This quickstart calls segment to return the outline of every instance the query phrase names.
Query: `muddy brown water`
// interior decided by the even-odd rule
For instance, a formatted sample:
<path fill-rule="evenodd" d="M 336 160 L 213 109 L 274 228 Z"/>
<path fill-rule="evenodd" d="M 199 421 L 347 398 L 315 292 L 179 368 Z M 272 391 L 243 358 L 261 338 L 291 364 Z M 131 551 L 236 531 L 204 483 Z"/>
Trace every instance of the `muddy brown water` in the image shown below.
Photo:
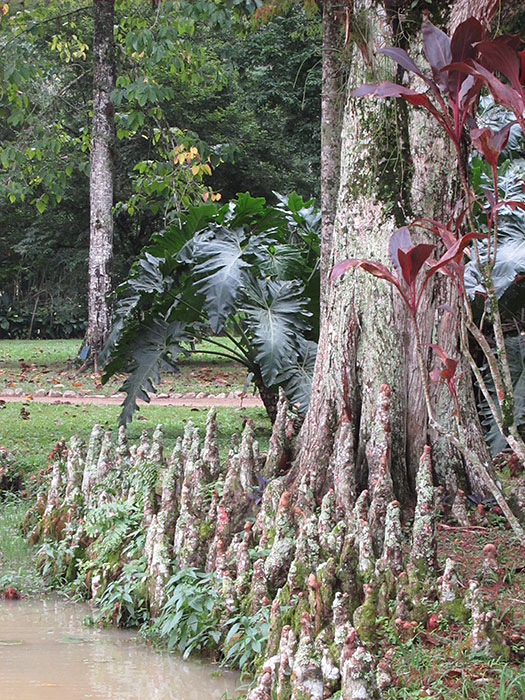
<path fill-rule="evenodd" d="M 85 627 L 81 622 L 90 611 L 86 605 L 59 600 L 30 600 L 10 601 L 0 600 L 0 700 L 152 700 L 221 700 L 226 692 L 230 698 L 235 697 L 240 682 L 237 674 L 221 671 L 213 664 L 184 661 L 172 654 L 158 652 L 141 643 L 136 634 L 121 630 Z"/>

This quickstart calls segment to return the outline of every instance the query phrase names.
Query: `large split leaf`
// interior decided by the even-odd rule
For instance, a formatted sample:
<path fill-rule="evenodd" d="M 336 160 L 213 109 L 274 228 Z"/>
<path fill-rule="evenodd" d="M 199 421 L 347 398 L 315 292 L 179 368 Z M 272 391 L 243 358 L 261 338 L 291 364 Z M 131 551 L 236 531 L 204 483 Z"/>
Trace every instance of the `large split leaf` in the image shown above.
<path fill-rule="evenodd" d="M 215 229 L 213 237 L 209 236 L 196 243 L 193 251 L 195 259 L 200 262 L 192 268 L 196 278 L 196 286 L 205 296 L 205 309 L 207 313 L 212 331 L 218 334 L 222 329 L 226 318 L 235 311 L 240 287 L 248 282 L 247 268 L 251 267 L 247 257 L 251 254 L 257 254 L 257 238 L 249 240 L 243 229 L 230 229 L 222 226 Z"/>
<path fill-rule="evenodd" d="M 186 349 L 180 343 L 191 341 L 190 337 L 186 334 L 184 325 L 178 321 L 169 323 L 155 319 L 136 336 L 133 344 L 130 348 L 130 359 L 127 368 L 129 375 L 120 389 L 126 393 L 120 420 L 120 424 L 127 424 L 132 418 L 133 414 L 137 409 L 137 400 L 150 401 L 148 392 L 156 392 L 155 385 L 160 381 L 160 370 L 167 367 L 172 369 L 176 367 L 174 360 L 181 353 L 188 354 Z"/>
<path fill-rule="evenodd" d="M 278 206 L 266 206 L 264 199 L 243 194 L 221 207 L 206 205 L 192 209 L 177 222 L 172 222 L 164 232 L 155 235 L 132 268 L 130 276 L 117 290 L 116 321 L 111 337 L 110 360 L 103 379 L 131 368 L 133 374 L 123 388 L 128 394 L 122 420 L 129 420 L 138 398 L 144 398 L 158 379 L 158 366 L 167 353 L 170 366 L 174 364 L 173 353 L 168 352 L 170 342 L 163 334 L 169 324 L 176 324 L 178 342 L 194 342 L 214 333 L 225 331 L 239 339 L 230 356 L 245 365 L 249 372 L 259 372 L 267 385 L 291 383 L 282 373 L 294 363 L 302 363 L 301 349 L 306 342 L 315 338 L 318 320 L 320 215 L 311 202 L 293 193 L 286 197 L 278 194 Z M 311 328 L 307 320 L 312 312 L 316 313 Z M 155 322 L 162 324 L 162 334 Z M 310 363 L 303 363 L 303 373 Z"/>
<path fill-rule="evenodd" d="M 525 237 L 520 242 L 512 239 L 505 240 L 498 248 L 496 262 L 493 269 L 493 277 L 494 285 L 497 297 L 501 298 L 513 283 L 518 279 L 525 276 Z M 465 271 L 465 285 L 469 295 L 473 296 L 476 294 L 486 295 L 486 291 L 482 278 L 481 273 L 474 262 L 470 262 Z M 486 259 L 486 253 L 483 253 L 481 259 L 483 263 Z"/>
<path fill-rule="evenodd" d="M 289 244 L 278 244 L 268 249 L 265 257 L 261 262 L 261 270 L 265 275 L 277 278 L 281 280 L 303 279 L 303 275 L 307 271 L 305 261 L 301 251 L 297 245 Z"/>
<path fill-rule="evenodd" d="M 312 382 L 317 351 L 317 343 L 310 341 L 306 341 L 299 347 L 299 353 L 295 361 L 291 362 L 278 376 L 278 382 L 282 385 L 291 404 L 297 406 L 299 413 L 304 413 L 307 409 L 311 394 Z"/>
<path fill-rule="evenodd" d="M 495 265 L 493 271 L 493 280 L 496 293 L 499 299 L 505 295 L 513 283 L 525 275 L 525 211 L 513 204 L 501 206 L 498 212 L 498 245 Z M 501 201 L 525 204 L 525 194 L 523 187 L 525 172 L 525 159 L 517 158 L 513 161 L 507 160 L 498 169 L 498 183 Z M 478 268 L 475 261 L 471 260 L 466 266 L 464 279 L 467 292 L 471 298 L 476 294 L 486 295 L 481 272 Z M 487 250 L 486 245 L 483 241 L 480 246 L 480 258 L 483 265 L 487 260 Z M 479 187 L 490 186 L 490 174 L 481 174 Z"/>
<path fill-rule="evenodd" d="M 264 279 L 249 285 L 243 290 L 245 300 L 240 309 L 246 316 L 246 327 L 256 351 L 256 360 L 259 365 L 264 382 L 269 386 L 275 384 L 279 375 L 298 358 L 298 349 L 304 338 L 304 332 L 309 328 L 306 319 L 310 314 L 306 309 L 306 300 L 303 294 L 302 286 L 295 282 L 275 281 Z"/>

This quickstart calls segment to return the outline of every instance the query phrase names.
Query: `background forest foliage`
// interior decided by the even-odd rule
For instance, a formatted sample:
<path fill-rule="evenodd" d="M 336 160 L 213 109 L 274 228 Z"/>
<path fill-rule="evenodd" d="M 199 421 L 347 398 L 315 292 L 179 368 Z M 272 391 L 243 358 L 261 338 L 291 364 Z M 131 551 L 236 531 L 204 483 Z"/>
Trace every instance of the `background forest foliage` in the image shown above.
<path fill-rule="evenodd" d="M 318 196 L 320 135 L 320 18 L 294 6 L 270 23 L 255 28 L 247 22 L 235 23 L 211 1 L 198 3 L 166 2 L 157 6 L 137 1 L 116 4 L 116 88 L 113 95 L 117 130 L 116 161 L 114 283 L 119 284 L 152 234 L 160 231 L 189 206 L 208 201 L 227 201 L 242 191 L 274 201 L 273 191 L 289 192 L 295 189 L 305 197 Z M 72 0 L 57 0 L 49 3 L 11 2 L 0 20 L 0 43 L 5 60 L 0 67 L 0 216 L 4 224 L 0 233 L 0 337 L 81 337 L 85 327 L 89 206 L 88 176 L 92 89 L 92 5 Z"/>

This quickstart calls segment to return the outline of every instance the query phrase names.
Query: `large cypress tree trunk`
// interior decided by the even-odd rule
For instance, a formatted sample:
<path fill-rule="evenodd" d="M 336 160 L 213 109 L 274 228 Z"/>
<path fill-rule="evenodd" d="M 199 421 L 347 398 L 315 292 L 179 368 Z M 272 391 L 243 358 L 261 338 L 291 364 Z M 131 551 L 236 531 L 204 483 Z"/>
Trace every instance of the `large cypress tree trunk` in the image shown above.
<path fill-rule="evenodd" d="M 89 261 L 88 316 L 88 328 L 85 342 L 88 347 L 89 357 L 93 359 L 96 366 L 96 359 L 109 333 L 111 322 L 111 310 L 108 296 L 111 290 L 111 269 L 113 245 L 113 167 L 114 111 L 110 96 L 114 86 L 114 0 L 94 0 L 93 81 L 93 108 L 90 169 L 90 238 Z"/>
<path fill-rule="evenodd" d="M 396 496 L 404 502 L 410 498 L 418 462 L 425 444 L 432 445 L 434 474 L 452 493 L 467 476 L 471 490 L 480 490 L 481 485 L 459 454 L 447 442 L 429 430 L 411 324 L 394 288 L 360 270 L 351 271 L 325 289 L 325 303 L 322 309 L 320 343 L 310 406 L 298 441 L 296 459 L 289 481 L 297 480 L 306 472 L 315 472 L 318 494 L 333 486 L 340 505 L 367 486 L 370 473 L 375 471 L 378 439 L 384 442 Z M 333 236 L 323 254 L 329 266 L 348 257 L 373 259 L 388 265 L 388 240 L 394 230 L 417 216 L 429 216 L 446 220 L 456 198 L 454 156 L 447 143 L 425 116 L 393 101 L 349 98 L 350 91 L 362 84 L 403 77 L 392 61 L 376 53 L 383 46 L 400 45 L 398 11 L 364 0 L 352 4 L 350 75 L 341 139 L 340 184 Z M 443 313 L 443 304 L 457 305 L 457 300 L 446 282 L 436 279 L 423 305 L 425 311 L 420 320 L 423 343 L 439 342 L 453 354 L 458 350 L 458 332 L 455 320 Z M 461 398 L 467 424 L 472 426 L 472 446 L 485 453 L 468 373 L 466 369 Z M 449 394 L 441 387 L 434 387 L 433 398 L 436 414 L 450 422 L 454 410 Z M 377 402 L 390 399 L 390 422 L 385 436 Z M 428 370 L 434 362 L 425 349 Z M 389 397 L 385 398 L 384 384 L 389 385 Z"/>

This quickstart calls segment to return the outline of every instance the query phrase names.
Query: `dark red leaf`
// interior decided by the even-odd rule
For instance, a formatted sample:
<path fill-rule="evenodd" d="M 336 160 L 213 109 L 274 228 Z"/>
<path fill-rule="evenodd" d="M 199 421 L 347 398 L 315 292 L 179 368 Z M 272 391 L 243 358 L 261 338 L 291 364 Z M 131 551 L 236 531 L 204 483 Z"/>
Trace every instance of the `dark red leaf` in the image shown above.
<path fill-rule="evenodd" d="M 346 259 L 348 260 L 341 261 L 335 264 L 332 269 L 330 276 L 330 280 L 335 280 L 347 271 L 347 270 L 358 266 L 362 261 L 358 259 Z"/>
<path fill-rule="evenodd" d="M 515 90 L 509 85 L 503 83 L 491 72 L 483 66 L 475 61 L 470 60 L 467 62 L 454 63 L 444 68 L 447 70 L 455 69 L 472 75 L 479 78 L 487 85 L 495 100 L 507 107 L 520 119 L 525 105 L 525 100 L 522 95 Z"/>
<path fill-rule="evenodd" d="M 453 378 L 457 369 L 458 361 L 451 358 L 447 358 L 444 369 L 440 372 L 440 376 L 445 380 L 449 380 Z"/>
<path fill-rule="evenodd" d="M 412 105 L 424 107 L 428 111 L 443 125 L 443 117 L 424 93 L 419 93 L 411 89 L 389 81 L 386 81 L 378 85 L 365 84 L 351 92 L 349 96 L 356 97 L 368 96 L 381 97 L 399 97 L 404 99 Z"/>
<path fill-rule="evenodd" d="M 461 62 L 476 57 L 477 51 L 474 44 L 482 40 L 484 32 L 481 24 L 476 18 L 470 17 L 458 26 L 451 39 L 450 45 L 452 62 Z M 454 71 L 450 71 L 448 76 L 447 83 L 448 91 L 456 103 L 461 105 L 472 88 L 473 84 L 464 85 L 467 80 L 462 72 Z"/>
<path fill-rule="evenodd" d="M 525 86 L 525 50 L 523 50 L 519 52 L 520 66 L 520 83 Z"/>
<path fill-rule="evenodd" d="M 436 344 L 429 344 L 429 346 L 441 360 L 444 364 L 445 364 L 448 358 L 448 356 L 445 350 L 440 346 Z"/>
<path fill-rule="evenodd" d="M 379 49 L 378 53 L 385 55 L 395 61 L 404 69 L 414 73 L 425 80 L 427 83 L 431 83 L 428 77 L 423 74 L 417 65 L 404 49 L 396 47 L 391 47 L 387 48 Z"/>
<path fill-rule="evenodd" d="M 427 278 L 428 278 L 440 268 L 451 262 L 455 261 L 459 262 L 464 250 L 471 241 L 475 239 L 480 239 L 486 237 L 487 234 L 475 232 L 471 232 L 463 236 L 458 240 L 435 262 L 430 262 L 431 269 L 427 274 Z M 427 280 L 426 278 L 425 285 Z"/>
<path fill-rule="evenodd" d="M 506 43 L 513 49 L 517 51 L 522 41 L 521 35 L 517 34 L 501 34 L 492 41 Z"/>
<path fill-rule="evenodd" d="M 463 111 L 469 111 L 473 103 L 476 103 L 483 83 L 481 80 L 471 75 L 470 75 L 462 80 L 461 85 L 457 93 L 451 93 L 455 95 L 454 100 Z"/>
<path fill-rule="evenodd" d="M 410 287 L 415 283 L 417 276 L 421 268 L 433 251 L 435 246 L 431 244 L 419 244 L 406 251 L 400 248 L 398 251 L 398 257 L 402 272 L 403 279 Z"/>
<path fill-rule="evenodd" d="M 409 230 L 407 227 L 401 227 L 394 232 L 390 237 L 388 249 L 390 259 L 396 270 L 400 279 L 402 276 L 402 272 L 398 256 L 399 249 L 408 250 L 413 246 Z"/>
<path fill-rule="evenodd" d="M 489 128 L 475 129 L 471 129 L 471 137 L 474 147 L 483 154 L 488 163 L 493 167 L 497 167 L 498 158 L 501 152 L 505 147 L 508 141 L 510 129 L 515 121 L 504 126 L 501 130 L 496 133 Z"/>
<path fill-rule="evenodd" d="M 442 223 L 436 220 L 426 218 L 420 220 L 421 224 L 420 225 L 428 231 L 433 233 L 441 238 L 447 249 L 454 245 L 457 241 L 457 235 Z"/>
<path fill-rule="evenodd" d="M 447 86 L 447 75 L 441 73 L 441 69 L 452 62 L 451 53 L 450 38 L 441 30 L 428 21 L 423 24 L 423 46 L 425 55 L 428 61 L 431 66 L 434 79 L 441 89 L 446 90 Z"/>
<path fill-rule="evenodd" d="M 473 45 L 482 40 L 484 33 L 481 23 L 475 17 L 470 17 L 466 20 L 458 25 L 451 39 L 450 45 L 451 55 L 451 61 L 457 62 L 466 60 L 470 58 L 475 58 L 476 54 L 476 49 Z"/>
<path fill-rule="evenodd" d="M 519 118 L 520 118 L 525 107 L 525 98 L 509 85 L 503 83 L 487 70 L 478 64 L 476 64 L 476 69 L 479 76 L 487 85 L 495 100 L 507 107 Z"/>
<path fill-rule="evenodd" d="M 479 187 L 484 194 L 487 200 L 490 207 L 492 208 L 496 205 L 495 204 L 494 192 L 488 188 L 483 187 Z"/>
<path fill-rule="evenodd" d="M 339 277 L 349 269 L 354 268 L 361 267 L 374 276 L 385 279 L 397 285 L 398 281 L 390 271 L 385 266 L 380 263 L 364 259 L 348 259 L 337 263 L 333 266 L 330 278 L 333 280 Z"/>
<path fill-rule="evenodd" d="M 332 269 L 330 279 L 333 280 L 339 277 L 349 269 L 360 267 L 374 276 L 388 281 L 394 285 L 400 292 L 404 298 L 405 298 L 397 278 L 385 265 L 368 260 L 362 259 L 347 259 L 347 260 L 336 263 Z"/>
<path fill-rule="evenodd" d="M 510 129 L 518 122 L 514 121 L 506 125 L 494 134 L 494 147 L 499 150 L 500 154 L 504 150 L 508 142 L 510 131 Z"/>
<path fill-rule="evenodd" d="M 410 98 L 413 104 L 418 104 L 426 107 L 428 99 L 424 93 L 419 93 L 407 87 L 389 81 L 385 81 L 377 85 L 369 84 L 365 84 L 351 92 L 351 97 L 359 97 L 368 95 L 378 97 L 402 97 L 408 100 Z"/>
<path fill-rule="evenodd" d="M 365 260 L 361 262 L 360 267 L 374 276 L 380 278 L 385 279 L 393 284 L 399 288 L 399 284 L 398 280 L 387 267 L 382 264 L 373 261 Z"/>
<path fill-rule="evenodd" d="M 376 84 L 364 84 L 352 91 L 350 94 L 351 97 L 360 97 L 372 95 L 375 95 L 378 85 Z"/>
<path fill-rule="evenodd" d="M 525 210 L 525 202 L 513 200 L 500 200 L 498 203 L 497 207 L 498 209 L 504 206 L 508 206 L 512 209 L 516 209 L 517 208 L 523 210 Z"/>
<path fill-rule="evenodd" d="M 508 43 L 501 41 L 482 41 L 477 44 L 477 48 L 481 57 L 479 62 L 486 68 L 493 73 L 497 72 L 501 73 L 507 77 L 512 86 L 517 92 L 521 92 L 520 73 L 520 58 L 517 53 Z"/>
<path fill-rule="evenodd" d="M 441 372 L 437 367 L 430 372 L 430 376 L 431 380 L 432 381 L 436 383 L 440 380 L 440 376 Z"/>
<path fill-rule="evenodd" d="M 429 346 L 439 358 L 444 366 L 445 367 L 441 370 L 434 369 L 431 373 L 431 377 L 433 381 L 437 381 L 440 378 L 449 381 L 453 379 L 458 365 L 458 360 L 449 357 L 445 350 L 440 346 L 436 344 L 429 344 Z"/>

